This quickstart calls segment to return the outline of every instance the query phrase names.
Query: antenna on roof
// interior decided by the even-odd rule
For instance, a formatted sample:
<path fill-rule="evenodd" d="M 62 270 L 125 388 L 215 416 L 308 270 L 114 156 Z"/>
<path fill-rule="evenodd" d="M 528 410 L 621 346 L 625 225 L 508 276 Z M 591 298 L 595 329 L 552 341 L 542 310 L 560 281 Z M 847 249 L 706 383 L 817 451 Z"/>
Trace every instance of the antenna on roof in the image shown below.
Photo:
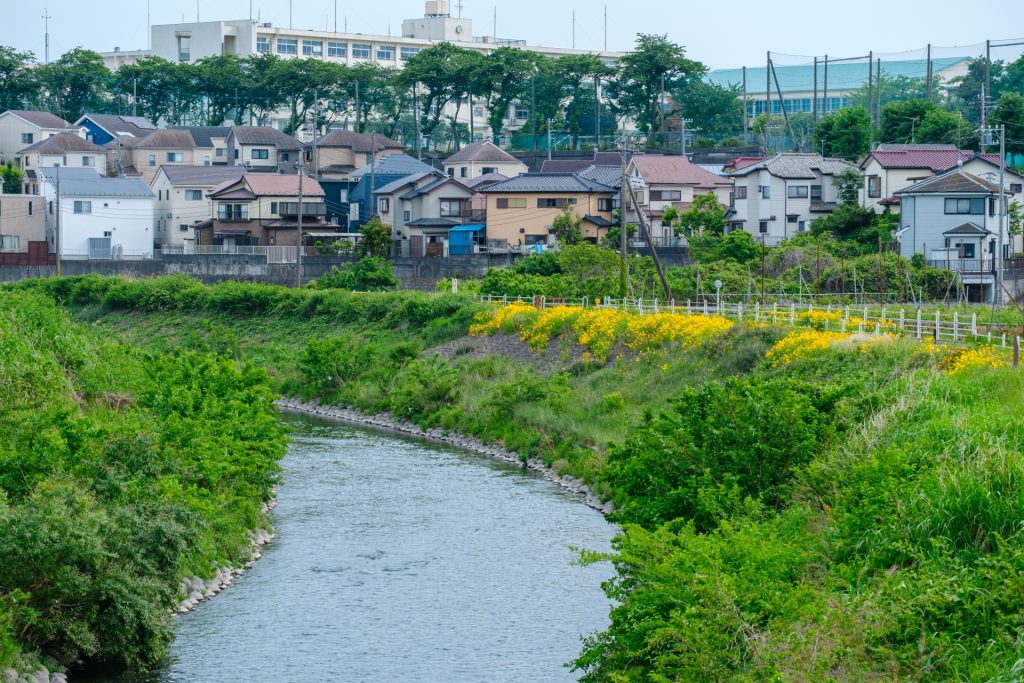
<path fill-rule="evenodd" d="M 53 17 L 48 14 L 48 10 L 44 7 L 44 13 L 43 17 L 44 21 L 45 41 L 44 64 L 49 64 L 49 40 L 48 21 Z"/>

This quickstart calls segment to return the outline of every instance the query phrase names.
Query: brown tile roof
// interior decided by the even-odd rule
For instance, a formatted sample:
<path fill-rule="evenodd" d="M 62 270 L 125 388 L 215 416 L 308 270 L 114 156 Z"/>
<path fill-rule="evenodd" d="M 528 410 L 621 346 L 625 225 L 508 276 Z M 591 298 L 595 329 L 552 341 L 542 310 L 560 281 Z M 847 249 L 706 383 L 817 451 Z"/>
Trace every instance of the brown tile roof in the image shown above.
<path fill-rule="evenodd" d="M 896 195 L 913 194 L 994 194 L 999 192 L 999 186 L 966 172 L 959 168 L 955 168 L 946 172 L 933 176 L 897 192 Z"/>
<path fill-rule="evenodd" d="M 638 155 L 633 158 L 632 162 L 638 170 L 647 184 L 664 184 L 691 185 L 710 188 L 732 186 L 732 180 L 715 175 L 692 163 L 684 157 L 671 156 L 646 156 Z"/>
<path fill-rule="evenodd" d="M 88 152 L 103 153 L 103 148 L 86 139 L 72 133 L 60 133 L 21 149 L 20 154 L 35 152 L 46 155 L 57 155 L 69 152 Z"/>
<path fill-rule="evenodd" d="M 317 147 L 344 148 L 351 148 L 354 152 L 369 153 L 375 147 L 377 152 L 387 149 L 403 149 L 403 145 L 383 135 L 368 135 L 352 131 L 340 131 L 333 131 L 322 138 L 317 143 Z"/>
<path fill-rule="evenodd" d="M 164 129 L 155 131 L 144 138 L 127 144 L 127 146 L 137 149 L 187 149 L 194 150 L 197 146 L 192 134 L 186 130 L 178 130 Z"/>
<path fill-rule="evenodd" d="M 63 119 L 49 112 L 43 111 L 17 110 L 9 110 L 7 113 L 15 115 L 41 128 L 65 129 L 71 127 L 71 124 Z"/>
<path fill-rule="evenodd" d="M 484 140 L 468 145 L 448 158 L 443 162 L 447 164 L 454 163 L 477 162 L 512 163 L 522 163 L 520 160 L 498 147 L 488 140 Z"/>
<path fill-rule="evenodd" d="M 246 145 L 259 145 L 276 146 L 278 150 L 289 151 L 302 149 L 302 145 L 298 140 L 272 127 L 266 126 L 234 126 L 228 136 L 233 137 L 238 143 Z"/>
<path fill-rule="evenodd" d="M 220 195 L 230 194 L 241 181 L 257 196 L 288 196 L 298 196 L 298 189 L 299 179 L 297 175 L 267 174 L 257 174 L 247 173 L 242 176 L 240 180 L 227 181 L 209 191 L 209 196 L 215 198 L 221 198 Z M 315 179 L 306 176 L 303 180 L 303 196 L 308 197 L 321 197 L 325 196 L 324 190 Z"/>

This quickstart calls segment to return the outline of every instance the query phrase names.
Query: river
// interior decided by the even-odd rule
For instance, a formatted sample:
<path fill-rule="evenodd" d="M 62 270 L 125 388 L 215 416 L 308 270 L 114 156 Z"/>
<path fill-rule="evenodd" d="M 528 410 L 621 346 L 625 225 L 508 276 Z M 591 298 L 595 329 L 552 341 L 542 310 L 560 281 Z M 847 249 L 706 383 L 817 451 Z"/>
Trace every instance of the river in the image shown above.
<path fill-rule="evenodd" d="M 227 590 L 175 621 L 176 640 L 162 669 L 147 674 L 121 676 L 117 683 L 199 683 L 359 681 L 572 681 L 577 677 L 563 665 L 579 653 L 581 636 L 607 626 L 609 603 L 599 585 L 613 573 L 608 563 L 585 567 L 573 564 L 572 546 L 607 551 L 615 529 L 573 495 L 521 469 L 458 450 L 307 417 L 290 415 L 283 417 L 294 430 L 273 519 L 277 536 L 258 563 Z"/>

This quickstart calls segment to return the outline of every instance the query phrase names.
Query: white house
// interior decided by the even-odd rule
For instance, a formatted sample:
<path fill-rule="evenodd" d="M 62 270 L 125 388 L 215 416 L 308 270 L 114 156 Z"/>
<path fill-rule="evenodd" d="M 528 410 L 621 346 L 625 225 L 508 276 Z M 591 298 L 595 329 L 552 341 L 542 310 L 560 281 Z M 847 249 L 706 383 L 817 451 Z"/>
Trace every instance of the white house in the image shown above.
<path fill-rule="evenodd" d="M 466 146 L 446 159 L 442 164 L 448 176 L 460 180 L 467 180 L 490 174 L 499 174 L 509 178 L 528 172 L 528 168 L 523 162 L 500 148 L 488 140 L 484 140 Z"/>
<path fill-rule="evenodd" d="M 478 223 L 482 234 L 484 214 L 475 214 L 471 205 L 474 191 L 457 181 L 438 171 L 434 170 L 409 176 L 388 184 L 375 192 L 379 216 L 383 224 L 391 226 L 393 238 L 402 256 L 448 255 L 449 246 L 449 233 L 452 229 L 465 224 Z"/>
<path fill-rule="evenodd" d="M 194 225 L 214 218 L 213 201 L 206 196 L 209 191 L 225 182 L 240 180 L 245 170 L 237 166 L 209 166 L 163 165 L 158 169 L 150 188 L 156 195 L 154 229 L 154 240 L 157 247 L 183 250 L 186 254 L 195 241 Z"/>
<path fill-rule="evenodd" d="M 68 132 L 73 126 L 63 119 L 48 112 L 43 111 L 9 110 L 0 114 L 0 162 L 14 159 L 15 154 L 24 148 L 63 132 Z M 84 128 L 72 131 L 84 138 Z"/>
<path fill-rule="evenodd" d="M 227 163 L 242 166 L 253 172 L 274 172 L 294 169 L 299 162 L 303 147 L 298 140 L 272 127 L 260 126 L 235 126 L 230 129 L 226 141 Z"/>
<path fill-rule="evenodd" d="M 921 181 L 898 193 L 901 203 L 901 226 L 897 233 L 901 255 L 907 258 L 922 253 L 930 266 L 955 272 L 967 290 L 969 298 L 976 301 L 990 301 L 999 250 L 1004 258 L 1009 256 L 1011 240 L 1004 229 L 1000 240 L 1000 221 L 1004 212 L 998 205 L 999 186 L 957 167 Z M 1013 195 L 1006 194 L 1007 203 L 1013 199 Z"/>
<path fill-rule="evenodd" d="M 734 214 L 730 219 L 730 229 L 745 229 L 758 240 L 773 245 L 797 234 L 809 230 L 810 221 L 833 212 L 839 200 L 833 177 L 849 169 L 857 170 L 856 166 L 845 161 L 807 153 L 783 153 L 733 171 L 730 175 L 734 180 Z"/>
<path fill-rule="evenodd" d="M 691 209 L 694 198 L 698 195 L 712 193 L 724 207 L 729 207 L 733 183 L 731 178 L 716 175 L 680 156 L 656 156 L 636 155 L 630 160 L 627 170 L 639 206 L 635 209 L 627 199 L 627 218 L 635 220 L 637 208 L 647 217 L 651 226 L 651 236 L 658 240 L 672 241 L 675 237 L 674 229 L 663 224 L 661 219 L 666 209 L 672 207 L 681 212 Z"/>
<path fill-rule="evenodd" d="M 42 188 L 46 204 L 47 241 L 55 251 L 59 240 L 59 257 L 63 259 L 84 259 L 151 258 L 153 250 L 154 193 L 139 179 L 102 177 L 94 170 L 85 168 L 47 167 L 40 170 L 43 178 Z"/>

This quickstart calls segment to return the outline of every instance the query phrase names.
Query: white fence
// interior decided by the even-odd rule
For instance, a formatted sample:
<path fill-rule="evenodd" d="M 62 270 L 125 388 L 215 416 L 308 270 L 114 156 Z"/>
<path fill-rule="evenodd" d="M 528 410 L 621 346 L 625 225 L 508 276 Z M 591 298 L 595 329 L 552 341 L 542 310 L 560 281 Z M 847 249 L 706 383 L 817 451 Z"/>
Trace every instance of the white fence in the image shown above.
<path fill-rule="evenodd" d="M 493 304 L 526 303 L 542 309 L 557 306 L 577 306 L 585 308 L 607 308 L 643 314 L 676 313 L 695 315 L 716 315 L 732 319 L 795 326 L 803 321 L 800 314 L 812 311 L 830 314 L 834 319 L 824 321 L 824 329 L 838 332 L 871 334 L 896 333 L 920 339 L 930 338 L 940 342 L 993 344 L 1006 348 L 1020 343 L 1020 337 L 1014 334 L 1006 326 L 979 324 L 977 312 L 962 315 L 955 310 L 949 318 L 941 310 L 929 311 L 919 307 L 911 309 L 904 308 L 800 305 L 793 303 L 786 305 L 774 304 L 762 306 L 759 301 L 752 304 L 719 302 L 707 300 L 680 302 L 651 299 L 548 299 L 542 296 L 532 297 L 519 297 L 476 295 L 477 300 Z"/>
<path fill-rule="evenodd" d="M 180 245 L 167 245 L 162 247 L 157 251 L 157 255 L 183 255 L 216 256 L 239 255 L 265 258 L 268 263 L 296 263 L 296 247 L 286 246 L 258 246 L 236 245 L 191 245 L 187 247 Z"/>

